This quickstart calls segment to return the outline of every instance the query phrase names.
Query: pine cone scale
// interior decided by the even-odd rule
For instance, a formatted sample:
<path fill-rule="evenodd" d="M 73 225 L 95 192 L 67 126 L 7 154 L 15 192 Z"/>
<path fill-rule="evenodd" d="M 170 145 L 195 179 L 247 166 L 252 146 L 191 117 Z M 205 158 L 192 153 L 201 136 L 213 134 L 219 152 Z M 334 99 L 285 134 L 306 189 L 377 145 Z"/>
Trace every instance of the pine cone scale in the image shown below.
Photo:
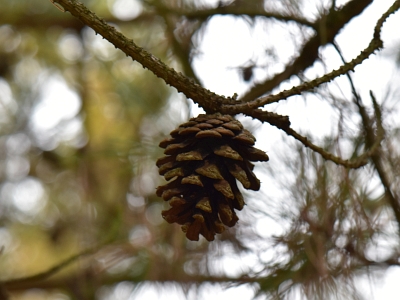
<path fill-rule="evenodd" d="M 201 177 L 197 175 L 192 175 L 182 178 L 181 183 L 184 184 L 189 184 L 196 185 L 202 187 L 204 187 L 202 180 L 201 182 Z"/>
<path fill-rule="evenodd" d="M 218 168 L 215 164 L 211 163 L 208 161 L 206 161 L 204 165 L 196 169 L 195 168 L 195 172 L 206 177 L 213 179 L 222 179 L 224 178 L 220 172 Z"/>
<path fill-rule="evenodd" d="M 221 156 L 235 160 L 243 160 L 243 159 L 238 152 L 233 149 L 228 145 L 222 145 L 220 146 L 214 150 L 214 153 L 217 155 Z"/>
<path fill-rule="evenodd" d="M 221 193 L 226 197 L 230 199 L 234 199 L 235 197 L 233 193 L 230 184 L 225 180 L 223 179 L 218 181 L 213 184 L 214 188 Z"/>
<path fill-rule="evenodd" d="M 204 197 L 196 204 L 196 208 L 198 208 L 206 212 L 211 213 L 212 213 L 212 208 L 210 202 L 208 198 Z"/>
<path fill-rule="evenodd" d="M 204 130 L 199 132 L 194 136 L 197 138 L 222 138 L 222 134 L 215 130 L 211 129 L 209 130 Z"/>

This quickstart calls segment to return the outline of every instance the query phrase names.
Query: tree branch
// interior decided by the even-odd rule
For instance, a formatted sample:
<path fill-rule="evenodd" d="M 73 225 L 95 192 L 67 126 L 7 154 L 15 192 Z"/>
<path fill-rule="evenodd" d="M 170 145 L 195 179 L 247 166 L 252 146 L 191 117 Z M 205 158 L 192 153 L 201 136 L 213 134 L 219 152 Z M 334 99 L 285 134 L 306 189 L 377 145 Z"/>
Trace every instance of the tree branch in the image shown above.
<path fill-rule="evenodd" d="M 400 205 L 394 194 L 392 193 L 388 179 L 382 165 L 380 151 L 381 153 L 380 144 L 384 137 L 384 129 L 383 129 L 381 112 L 380 108 L 371 90 L 370 94 L 374 109 L 377 128 L 377 136 L 375 137 L 374 131 L 371 125 L 371 121 L 368 116 L 366 109 L 362 104 L 361 99 L 355 88 L 353 81 L 349 73 L 347 74 L 354 97 L 355 101 L 354 102 L 357 106 L 362 119 L 364 129 L 366 136 L 366 145 L 371 147 L 370 150 L 370 156 L 383 186 L 385 190 L 385 194 L 392 208 L 399 227 L 399 233 L 400 231 Z M 378 20 L 374 33 L 374 39 L 380 39 L 380 32 L 383 24 L 390 14 L 394 13 L 400 6 L 400 1 L 395 1 L 391 8 Z M 335 43 L 333 44 L 342 60 L 345 64 L 344 58 L 338 45 Z"/>
<path fill-rule="evenodd" d="M 230 111 L 231 114 L 237 113 L 260 107 L 269 104 L 274 103 L 292 96 L 301 94 L 303 92 L 311 90 L 324 83 L 326 83 L 352 70 L 370 56 L 374 52 L 383 46 L 383 42 L 380 38 L 380 31 L 386 19 L 400 8 L 400 0 L 397 0 L 381 17 L 375 26 L 373 38 L 367 48 L 366 48 L 355 58 L 349 62 L 341 66 L 340 68 L 313 80 L 292 88 L 289 90 L 285 90 L 277 94 L 265 96 L 246 103 L 231 105 L 223 105 L 222 110 Z"/>
<path fill-rule="evenodd" d="M 157 284 L 171 283 L 190 284 L 195 284 L 200 285 L 206 283 L 227 283 L 236 284 L 253 283 L 257 282 L 257 278 L 245 276 L 236 278 L 235 277 L 221 276 L 191 275 L 185 273 L 177 275 L 172 273 L 168 273 L 162 272 L 162 274 L 158 274 L 156 278 L 144 278 L 143 272 L 137 275 L 125 274 L 107 274 L 107 276 L 101 276 L 101 274 L 96 274 L 99 275 L 92 279 L 99 286 L 107 285 L 109 286 L 117 283 L 126 281 L 127 282 L 138 283 L 149 282 Z M 67 283 L 76 282 L 77 278 L 83 278 L 88 277 L 88 270 L 82 270 L 81 273 L 73 276 L 68 276 L 61 278 L 54 278 L 39 282 L 25 282 L 19 285 L 13 285 L 8 287 L 8 291 L 16 291 L 25 290 L 33 288 L 46 289 L 59 289 Z"/>
<path fill-rule="evenodd" d="M 253 100 L 272 90 L 285 80 L 286 80 L 311 66 L 318 58 L 318 50 L 320 46 L 333 42 L 336 36 L 346 23 L 347 23 L 353 18 L 361 13 L 373 0 L 352 0 L 338 10 L 331 10 L 327 15 L 323 15 L 313 26 L 317 30 L 317 34 L 312 37 L 307 41 L 299 52 L 300 52 L 299 56 L 285 67 L 283 72 L 277 74 L 273 77 L 255 85 L 252 89 L 240 98 L 241 102 L 248 102 Z"/>
<path fill-rule="evenodd" d="M 232 103 L 233 99 L 224 97 L 216 94 L 202 87 L 187 77 L 164 64 L 161 60 L 137 45 L 132 40 L 127 38 L 113 27 L 107 24 L 104 20 L 100 18 L 81 3 L 75 0 L 52 0 L 56 3 L 64 8 L 64 10 L 69 12 L 107 40 L 126 54 L 146 68 L 153 72 L 157 77 L 161 78 L 169 85 L 175 87 L 178 91 L 183 93 L 201 106 L 206 112 L 211 113 L 220 111 L 220 106 L 224 103 Z"/>
<path fill-rule="evenodd" d="M 224 104 L 233 104 L 238 102 L 231 98 L 226 98 L 216 94 L 202 87 L 182 74 L 167 66 L 161 61 L 153 55 L 135 44 L 133 41 L 128 39 L 114 28 L 98 17 L 81 3 L 75 0 L 53 0 L 63 7 L 65 11 L 69 11 L 74 16 L 100 34 L 116 47 L 151 71 L 157 76 L 163 79 L 168 84 L 175 87 L 179 91 L 183 93 L 201 106 L 207 113 L 219 112 L 225 114 L 236 114 L 241 112 L 232 112 L 232 106 L 226 106 L 226 110 L 221 106 Z M 287 117 L 272 113 L 246 109 L 242 112 L 253 117 L 263 117 L 262 121 L 270 122 L 275 125 L 284 124 L 290 124 Z"/>
<path fill-rule="evenodd" d="M 251 17 L 263 17 L 280 21 L 287 22 L 295 22 L 301 25 L 306 26 L 310 28 L 315 29 L 315 24 L 302 17 L 293 15 L 286 15 L 278 13 L 273 12 L 269 12 L 251 7 L 238 7 L 227 5 L 209 9 L 188 10 L 178 9 L 171 9 L 166 6 L 161 7 L 168 13 L 177 15 L 184 16 L 189 19 L 206 19 L 211 17 L 215 15 L 231 15 L 240 16 L 245 15 Z"/>
<path fill-rule="evenodd" d="M 368 47 L 360 53 L 361 54 L 348 63 L 344 64 L 340 68 L 313 80 L 299 85 L 294 87 L 289 90 L 285 90 L 277 94 L 265 96 L 249 102 L 240 104 L 232 105 L 226 105 L 221 108 L 226 110 L 226 106 L 233 109 L 229 109 L 232 113 L 239 112 L 243 110 L 257 108 L 269 104 L 281 101 L 295 95 L 299 95 L 305 91 L 309 91 L 315 88 L 324 83 L 326 83 L 354 69 L 355 66 L 362 63 L 366 59 L 377 49 L 382 46 L 381 40 L 377 40 L 373 39 Z"/>
<path fill-rule="evenodd" d="M 81 3 L 75 0 L 52 0 L 100 34 L 115 46 L 150 70 L 157 76 L 163 79 L 168 84 L 174 87 L 205 109 L 207 113 L 219 112 L 223 114 L 234 114 L 243 113 L 276 126 L 302 143 L 307 147 L 319 153 L 326 159 L 349 168 L 357 168 L 366 164 L 368 159 L 377 149 L 383 137 L 377 138 L 371 148 L 358 158 L 351 161 L 344 160 L 311 143 L 307 138 L 302 136 L 290 128 L 290 122 L 288 118 L 270 112 L 259 110 L 258 107 L 285 99 L 291 96 L 300 94 L 304 91 L 308 91 L 330 81 L 339 76 L 345 74 L 361 63 L 375 51 L 381 47 L 380 31 L 386 19 L 400 7 L 400 0 L 395 1 L 391 8 L 379 19 L 376 25 L 373 38 L 368 47 L 350 62 L 343 65 L 338 69 L 311 81 L 281 92 L 244 103 L 237 102 L 233 99 L 220 96 L 200 86 L 190 79 L 166 65 L 160 60 L 150 53 L 138 46 L 89 10 Z M 325 21 L 327 25 L 331 25 L 330 32 L 326 38 L 325 42 L 332 42 L 339 29 L 356 15 L 361 12 L 372 0 L 353 0 L 346 4 L 341 10 L 331 12 Z M 298 60 L 303 56 L 299 55 Z M 317 50 L 320 44 L 315 49 Z"/>
<path fill-rule="evenodd" d="M 395 195 L 390 186 L 390 181 L 385 170 L 382 162 L 382 158 L 381 149 L 378 148 L 376 152 L 371 156 L 371 159 L 375 169 L 384 188 L 385 195 L 392 209 L 397 222 L 399 235 L 400 233 L 400 205 L 397 194 Z M 364 106 L 362 105 L 361 101 L 357 101 L 356 104 L 358 106 L 360 114 L 362 118 L 363 125 L 366 136 L 366 144 L 368 145 L 372 144 L 375 139 L 375 135 L 371 123 L 371 121 Z M 378 134 L 383 134 L 384 130 L 381 123 L 381 114 L 379 106 L 372 92 L 370 92 L 371 98 L 375 112 L 375 116 L 377 124 Z"/>
<path fill-rule="evenodd" d="M 329 160 L 339 165 L 341 165 L 347 168 L 353 168 L 355 169 L 363 166 L 367 164 L 370 157 L 374 155 L 378 149 L 382 140 L 384 136 L 383 132 L 378 135 L 369 150 L 364 153 L 358 157 L 351 160 L 343 160 L 342 158 L 338 157 L 318 146 L 309 141 L 307 137 L 304 137 L 291 128 L 279 128 L 299 141 L 305 146 L 320 154 L 324 159 Z"/>

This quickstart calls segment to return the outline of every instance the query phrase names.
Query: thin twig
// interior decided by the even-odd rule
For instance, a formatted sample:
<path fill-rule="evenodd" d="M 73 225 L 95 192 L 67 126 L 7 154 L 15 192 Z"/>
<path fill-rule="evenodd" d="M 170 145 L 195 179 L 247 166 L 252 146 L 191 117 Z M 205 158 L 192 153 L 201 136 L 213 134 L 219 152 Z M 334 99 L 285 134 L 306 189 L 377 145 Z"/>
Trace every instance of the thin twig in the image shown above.
<path fill-rule="evenodd" d="M 337 10 L 331 10 L 326 14 L 321 15 L 319 19 L 315 21 L 314 28 L 317 28 L 317 33 L 309 38 L 302 47 L 298 50 L 299 54 L 296 58 L 285 66 L 283 71 L 264 81 L 256 84 L 239 99 L 243 102 L 249 102 L 271 91 L 284 81 L 295 75 L 295 76 L 302 72 L 309 67 L 313 65 L 315 61 L 319 58 L 319 48 L 325 44 L 333 42 L 336 36 L 345 25 L 347 23 L 356 16 L 362 13 L 365 8 L 372 3 L 372 0 L 352 0 L 347 2 L 344 6 Z"/>
<path fill-rule="evenodd" d="M 292 88 L 289 90 L 285 90 L 277 94 L 265 96 L 249 102 L 247 103 L 231 105 L 225 105 L 221 108 L 231 111 L 231 113 L 239 113 L 240 111 L 257 108 L 269 104 L 281 101 L 295 95 L 299 95 L 305 91 L 309 91 L 315 88 L 324 83 L 326 83 L 354 69 L 354 67 L 361 63 L 371 54 L 377 49 L 382 46 L 381 40 L 377 40 L 373 39 L 370 44 L 366 49 L 362 51 L 360 55 L 348 63 L 342 66 L 338 69 L 331 72 L 323 76 L 297 86 Z"/>
<path fill-rule="evenodd" d="M 255 117 L 261 121 L 265 121 L 279 128 L 299 141 L 305 146 L 320 154 L 322 157 L 335 163 L 349 168 L 358 168 L 367 164 L 369 159 L 377 152 L 384 137 L 384 133 L 382 123 L 379 107 L 375 100 L 374 104 L 377 120 L 378 134 L 373 143 L 370 143 L 371 148 L 360 156 L 351 160 L 344 160 L 321 148 L 309 141 L 308 138 L 299 134 L 290 127 L 290 122 L 288 117 L 276 115 L 272 113 L 256 109 L 251 116 Z M 359 103 L 360 101 L 359 96 L 356 90 L 350 74 L 346 73 L 350 83 L 354 97 Z M 338 46 L 334 42 L 334 45 L 340 56 L 344 64 L 347 64 Z"/>
<path fill-rule="evenodd" d="M 400 236 L 400 205 L 399 200 L 397 195 L 395 195 L 390 186 L 390 181 L 384 168 L 382 161 L 382 156 L 381 149 L 378 149 L 371 157 L 372 162 L 383 186 L 384 187 L 385 195 L 392 209 L 397 222 L 399 234 Z M 361 102 L 356 103 L 357 107 L 358 106 L 363 123 L 366 136 L 366 141 L 367 145 L 372 143 L 375 138 L 373 129 L 371 125 L 371 122 L 365 109 Z M 378 135 L 384 132 L 382 125 L 381 114 L 380 108 L 371 90 L 370 92 L 371 100 L 372 100 L 374 109 L 377 126 Z"/>
<path fill-rule="evenodd" d="M 381 17 L 375 26 L 373 38 L 367 48 L 366 48 L 355 58 L 349 62 L 341 66 L 340 68 L 313 80 L 292 88 L 289 90 L 285 90 L 277 94 L 265 96 L 246 103 L 230 105 L 223 105 L 222 110 L 226 110 L 233 114 L 260 107 L 286 99 L 292 96 L 301 94 L 302 92 L 309 91 L 319 86 L 324 83 L 327 83 L 339 76 L 343 75 L 352 70 L 370 56 L 370 55 L 383 46 L 383 42 L 380 38 L 380 31 L 386 19 L 400 8 L 400 0 L 397 0 Z"/>
<path fill-rule="evenodd" d="M 250 7 L 237 7 L 228 5 L 215 8 L 207 9 L 188 10 L 180 9 L 172 9 L 165 6 L 161 7 L 167 12 L 173 14 L 184 16 L 189 19 L 206 19 L 211 17 L 215 15 L 232 15 L 241 16 L 245 15 L 251 17 L 262 17 L 270 19 L 274 19 L 279 21 L 288 22 L 294 22 L 299 24 L 310 28 L 315 29 L 315 24 L 300 16 L 290 15 L 286 15 L 279 13 L 261 10 Z"/>
<path fill-rule="evenodd" d="M 374 109 L 377 128 L 377 138 L 375 138 L 370 118 L 369 118 L 366 110 L 362 103 L 361 98 L 357 92 L 351 76 L 347 72 L 347 74 L 354 98 L 354 102 L 357 106 L 362 119 L 364 130 L 366 137 L 366 146 L 373 144 L 373 148 L 376 145 L 375 151 L 371 152 L 371 159 L 380 179 L 385 191 L 385 195 L 387 198 L 389 203 L 392 208 L 398 224 L 398 229 L 400 234 L 400 205 L 398 201 L 390 188 L 390 184 L 382 164 L 382 159 L 380 146 L 380 142 L 376 143 L 384 138 L 384 131 L 382 123 L 382 115 L 381 110 L 372 91 L 369 92 Z M 345 62 L 344 58 L 338 45 L 334 44 L 335 47 L 343 62 Z"/>
<path fill-rule="evenodd" d="M 270 112 L 257 109 L 252 111 L 252 113 L 248 113 L 248 115 L 259 120 L 263 122 L 267 122 L 272 125 L 282 130 L 287 134 L 293 137 L 302 143 L 303 145 L 320 154 L 324 159 L 329 160 L 339 165 L 349 168 L 355 169 L 363 166 L 367 164 L 370 157 L 376 152 L 380 145 L 384 137 L 383 131 L 378 131 L 378 134 L 374 142 L 369 150 L 365 152 L 361 155 L 357 157 L 350 160 L 345 160 L 327 151 L 311 142 L 308 138 L 301 135 L 291 128 L 290 127 L 290 122 L 288 116 L 283 116 Z"/>
<path fill-rule="evenodd" d="M 344 160 L 340 157 L 336 156 L 320 147 L 312 143 L 308 138 L 301 135 L 291 128 L 279 128 L 299 141 L 305 146 L 320 154 L 324 159 L 329 160 L 339 165 L 341 165 L 347 168 L 353 168 L 355 169 L 363 166 L 367 164 L 369 159 L 377 150 L 383 138 L 383 134 L 379 135 L 370 149 L 358 157 L 350 160 Z"/>
<path fill-rule="evenodd" d="M 375 51 L 383 46 L 380 37 L 381 28 L 387 18 L 398 9 L 400 5 L 400 1 L 398 0 L 391 7 L 378 21 L 374 31 L 374 36 L 369 45 L 361 54 L 351 61 L 345 64 L 338 69 L 321 77 L 302 84 L 289 90 L 284 91 L 277 94 L 264 97 L 245 103 L 237 103 L 234 99 L 223 97 L 203 88 L 192 80 L 170 68 L 153 55 L 135 44 L 133 41 L 128 39 L 114 28 L 98 17 L 81 3 L 75 0 L 54 0 L 66 10 L 100 34 L 115 46 L 150 70 L 157 76 L 162 78 L 168 84 L 172 85 L 179 91 L 184 93 L 187 97 L 191 98 L 208 112 L 220 112 L 224 114 L 232 114 L 243 113 L 260 119 L 278 127 L 301 142 L 307 147 L 319 153 L 326 159 L 349 168 L 357 168 L 366 164 L 369 156 L 372 155 L 379 145 L 381 139 L 377 137 L 376 141 L 368 151 L 356 159 L 349 161 L 340 158 L 311 143 L 307 138 L 302 136 L 289 127 L 290 123 L 287 117 L 261 111 L 256 108 L 264 105 L 276 102 L 312 89 L 330 81 L 339 76 L 345 74 L 361 63 Z"/>

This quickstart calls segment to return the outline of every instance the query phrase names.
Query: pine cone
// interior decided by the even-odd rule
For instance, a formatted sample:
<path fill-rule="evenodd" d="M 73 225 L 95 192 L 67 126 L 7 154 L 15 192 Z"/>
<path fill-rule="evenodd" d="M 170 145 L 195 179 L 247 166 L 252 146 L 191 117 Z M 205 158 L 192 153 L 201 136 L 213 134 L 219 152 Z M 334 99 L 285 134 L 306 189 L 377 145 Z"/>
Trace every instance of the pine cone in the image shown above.
<path fill-rule="evenodd" d="M 225 229 L 225 225 L 231 227 L 235 225 L 238 219 L 234 209 L 241 210 L 245 204 L 243 197 L 236 184 L 236 179 L 241 182 L 245 189 L 259 190 L 260 182 L 252 171 L 255 166 L 249 161 L 269 161 L 266 153 L 253 147 L 255 140 L 254 136 L 247 130 L 243 128 L 242 124 L 229 115 L 214 114 L 212 115 L 200 115 L 181 125 L 170 133 L 171 137 L 161 141 L 159 146 L 164 149 L 165 156 L 157 160 L 156 164 L 159 169 L 159 174 L 164 176 L 167 181 L 174 179 L 165 185 L 158 187 L 156 192 L 158 196 L 169 202 L 171 209 L 162 212 L 162 216 L 168 223 L 179 223 L 189 240 L 199 240 L 200 233 L 209 241 L 213 241 L 216 233 L 222 233 Z"/>

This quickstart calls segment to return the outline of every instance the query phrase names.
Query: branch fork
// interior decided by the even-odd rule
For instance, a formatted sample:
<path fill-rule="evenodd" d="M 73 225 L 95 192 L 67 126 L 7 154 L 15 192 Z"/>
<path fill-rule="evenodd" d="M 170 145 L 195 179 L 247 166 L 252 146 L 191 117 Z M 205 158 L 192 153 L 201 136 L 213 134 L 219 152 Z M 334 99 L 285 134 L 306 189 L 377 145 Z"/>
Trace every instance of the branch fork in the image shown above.
<path fill-rule="evenodd" d="M 169 67 L 159 59 L 136 44 L 103 20 L 77 0 L 49 0 L 59 8 L 69 12 L 107 40 L 126 54 L 156 75 L 161 78 L 169 85 L 174 87 L 196 103 L 208 113 L 219 113 L 232 115 L 242 113 L 277 127 L 296 139 L 305 146 L 317 152 L 326 159 L 348 168 L 357 168 L 366 164 L 369 158 L 378 147 L 381 139 L 377 139 L 375 144 L 362 155 L 350 161 L 336 156 L 315 145 L 292 129 L 288 117 L 259 109 L 266 105 L 277 102 L 313 89 L 351 71 L 384 45 L 380 37 L 381 28 L 388 17 L 400 8 L 400 0 L 395 1 L 393 5 L 385 12 L 377 22 L 371 42 L 356 58 L 347 63 L 343 64 L 340 68 L 315 79 L 276 94 L 264 96 L 250 101 L 242 102 L 230 97 L 225 97 L 214 93 L 204 88 L 191 79 Z M 341 11 L 352 10 L 357 0 L 352 0 Z M 370 1 L 363 0 L 363 6 L 369 5 Z M 184 12 L 185 16 L 196 17 L 188 12 Z M 218 9 L 215 13 L 222 13 Z M 269 17 L 276 18 L 275 14 Z M 330 13 L 338 13 L 334 11 Z"/>

